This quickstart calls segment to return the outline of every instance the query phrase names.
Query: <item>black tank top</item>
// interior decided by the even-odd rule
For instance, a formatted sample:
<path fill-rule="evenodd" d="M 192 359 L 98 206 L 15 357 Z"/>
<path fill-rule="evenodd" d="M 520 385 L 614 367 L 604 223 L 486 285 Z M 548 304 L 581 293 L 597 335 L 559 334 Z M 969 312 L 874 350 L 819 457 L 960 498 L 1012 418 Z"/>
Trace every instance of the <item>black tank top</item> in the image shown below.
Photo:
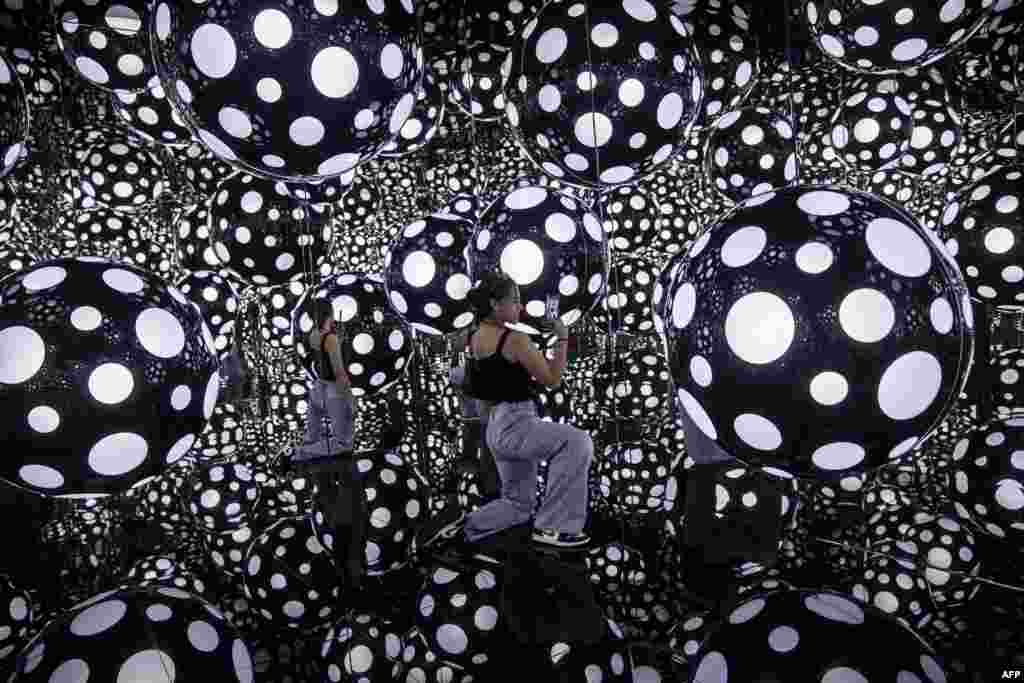
<path fill-rule="evenodd" d="M 320 346 L 319 366 L 318 370 L 320 380 L 325 381 L 336 381 L 336 375 L 327 353 L 325 346 L 328 335 L 323 335 Z"/>
<path fill-rule="evenodd" d="M 516 402 L 536 399 L 536 386 L 526 368 L 521 364 L 508 361 L 502 354 L 504 343 L 511 330 L 507 329 L 501 335 L 496 351 L 484 359 L 477 359 L 478 374 L 474 383 L 479 398 L 493 403 Z M 467 341 L 468 347 L 473 335 L 478 330 L 474 330 Z"/>

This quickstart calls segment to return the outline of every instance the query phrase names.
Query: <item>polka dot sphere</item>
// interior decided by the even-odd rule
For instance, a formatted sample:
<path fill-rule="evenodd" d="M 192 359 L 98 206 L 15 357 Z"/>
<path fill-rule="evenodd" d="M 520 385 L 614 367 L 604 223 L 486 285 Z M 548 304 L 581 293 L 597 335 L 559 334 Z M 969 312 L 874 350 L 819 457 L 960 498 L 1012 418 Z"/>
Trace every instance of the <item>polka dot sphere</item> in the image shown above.
<path fill-rule="evenodd" d="M 143 216 L 101 207 L 88 211 L 71 212 L 59 214 L 56 218 L 55 227 L 67 247 L 72 246 L 87 253 L 102 254 L 123 246 L 131 240 L 138 240 L 144 235 L 148 238 L 154 228 L 153 224 Z"/>
<path fill-rule="evenodd" d="M 464 48 L 464 55 L 460 61 L 459 68 L 454 70 L 449 81 L 451 98 L 462 111 L 482 121 L 497 121 L 503 118 L 506 104 L 504 92 L 504 78 L 501 72 L 503 62 L 509 53 L 508 47 L 484 41 L 475 41 Z"/>
<path fill-rule="evenodd" d="M 679 402 L 702 432 L 740 460 L 816 477 L 839 478 L 908 452 L 938 425 L 963 387 L 973 346 L 973 321 L 962 276 L 933 234 L 920 227 L 912 216 L 871 194 L 828 186 L 795 186 L 749 199 L 706 232 L 693 245 L 668 294 L 672 304 L 666 312 L 666 338 L 674 353 L 673 373 Z"/>
<path fill-rule="evenodd" d="M 651 303 L 651 297 L 657 273 L 653 264 L 642 257 L 621 256 L 615 259 L 610 272 L 608 287 L 599 308 L 594 309 L 591 318 L 600 329 L 636 335 L 648 334 L 654 331 Z"/>
<path fill-rule="evenodd" d="M 0 664 L 6 671 L 12 662 L 17 651 L 23 644 L 33 618 L 35 607 L 29 593 L 16 585 L 6 575 L 0 575 L 0 604 L 7 608 L 0 611 Z"/>
<path fill-rule="evenodd" d="M 969 529 L 950 516 L 942 515 L 929 515 L 927 519 L 920 521 L 906 530 L 897 546 L 901 552 L 896 555 L 904 554 L 914 559 L 918 566 L 924 566 L 923 576 L 928 583 L 932 600 L 938 607 L 951 607 L 963 605 L 974 597 L 982 586 L 968 578 L 977 575 L 981 568 L 974 535 Z"/>
<path fill-rule="evenodd" d="M 0 178 L 6 176 L 20 160 L 23 154 L 27 152 L 26 145 L 29 132 L 29 103 L 21 80 L 11 62 L 0 56 Z"/>
<path fill-rule="evenodd" d="M 338 6 L 337 2 L 240 4 L 222 0 L 202 5 L 158 2 L 153 23 L 153 43 L 158 73 L 164 88 L 199 140 L 219 157 L 255 174 L 292 181 L 317 181 L 346 172 L 369 159 L 399 133 L 415 104 L 415 89 L 423 62 L 416 40 L 416 20 L 412 0 L 367 0 Z"/>
<path fill-rule="evenodd" d="M 137 561 L 128 571 L 125 575 L 124 580 L 125 585 L 144 587 L 160 587 L 175 588 L 199 596 L 204 596 L 206 592 L 206 585 L 197 575 L 196 568 L 188 561 L 180 561 L 168 556 L 150 556 Z"/>
<path fill-rule="evenodd" d="M 258 501 L 260 489 L 250 469 L 242 465 L 225 463 L 209 465 L 198 470 L 194 474 L 190 484 L 188 507 L 194 519 L 205 531 L 228 531 L 249 523 L 253 516 L 253 511 Z"/>
<path fill-rule="evenodd" d="M 328 631 L 321 648 L 321 657 L 328 681 L 351 681 L 355 683 L 390 683 L 397 680 L 402 668 L 400 661 L 403 648 L 402 639 L 393 626 L 370 614 L 353 614 L 342 619 Z"/>
<path fill-rule="evenodd" d="M 716 120 L 709 137 L 705 157 L 705 173 L 718 192 L 732 201 L 738 202 L 771 189 L 783 187 L 796 180 L 799 168 L 795 150 L 795 134 L 792 126 L 786 117 L 763 107 L 750 107 L 730 112 Z"/>
<path fill-rule="evenodd" d="M 733 607 L 719 628 L 708 635 L 694 664 L 689 680 L 693 683 L 712 681 L 724 683 L 755 680 L 765 671 L 770 671 L 780 680 L 814 680 L 823 683 L 863 683 L 883 680 L 928 683 L 944 683 L 948 680 L 943 669 L 927 647 L 909 628 L 878 610 L 839 593 L 795 590 L 781 590 L 749 598 Z M 876 653 L 883 650 L 891 655 L 881 659 Z"/>
<path fill-rule="evenodd" d="M 597 212 L 602 218 L 610 249 L 617 251 L 627 252 L 649 244 L 661 221 L 661 209 L 654 196 L 646 192 L 638 186 L 625 186 L 611 189 L 601 194 L 595 205 L 601 209 Z"/>
<path fill-rule="evenodd" d="M 567 325 L 572 325 L 593 308 L 606 287 L 607 255 L 603 229 L 597 217 L 584 204 L 570 195 L 533 185 L 515 190 L 494 201 L 481 217 L 469 251 L 470 269 L 476 281 L 482 272 L 502 270 L 519 285 L 523 311 L 521 322 L 537 325 L 544 317 L 547 295 L 558 294 L 560 318 Z"/>
<path fill-rule="evenodd" d="M 214 347 L 219 352 L 224 352 L 230 344 L 234 334 L 235 318 L 238 308 L 239 296 L 231 282 L 209 270 L 199 270 L 191 273 L 176 283 L 176 287 L 198 307 L 204 321 L 208 326 L 214 336 Z"/>
<path fill-rule="evenodd" d="M 220 382 L 212 336 L 195 307 L 178 291 L 143 270 L 92 257 L 43 262 L 4 281 L 0 311 L 0 388 L 10 429 L 7 440 L 17 454 L 0 465 L 0 477 L 45 495 L 118 493 L 183 457 L 192 447 L 217 404 Z"/>
<path fill-rule="evenodd" d="M 433 335 L 444 335 L 464 328 L 472 322 L 473 314 L 467 297 L 471 284 L 466 256 L 467 249 L 474 227 L 470 221 L 449 214 L 432 214 L 405 226 L 385 257 L 384 284 L 392 309 L 415 329 Z"/>
<path fill-rule="evenodd" d="M 1024 306 L 1024 223 L 1021 202 L 1024 197 L 1022 190 L 1022 171 L 1020 166 L 1006 166 L 992 172 L 962 191 L 945 209 L 939 229 L 940 236 L 963 270 L 972 295 L 991 305 L 1014 308 Z"/>
<path fill-rule="evenodd" d="M 972 438 L 962 438 L 953 450 L 953 469 L 949 492 L 960 518 L 969 521 L 982 530 L 996 537 L 1018 539 L 1024 537 L 1024 436 L 1024 419 L 1018 416 L 993 422 L 977 432 Z"/>
<path fill-rule="evenodd" d="M 260 335 L 271 349 L 278 351 L 292 347 L 295 341 L 292 334 L 290 315 L 306 293 L 308 288 L 301 281 L 293 281 L 284 285 L 261 288 L 258 291 L 262 298 L 260 326 Z"/>
<path fill-rule="evenodd" d="M 434 138 L 444 117 L 446 106 L 444 95 L 432 69 L 425 68 L 421 86 L 416 95 L 416 102 L 409 116 L 395 138 L 385 145 L 381 153 L 382 158 L 396 158 L 411 154 L 423 148 Z"/>
<path fill-rule="evenodd" d="M 427 641 L 416 627 L 405 634 L 401 659 L 406 680 L 418 683 L 473 683 L 475 677 L 472 670 L 468 670 L 453 663 L 446 661 L 436 653 L 430 649 Z"/>
<path fill-rule="evenodd" d="M 254 536 L 252 528 L 248 526 L 242 526 L 230 531 L 204 534 L 203 539 L 207 556 L 216 568 L 226 575 L 241 577 L 245 574 L 245 554 Z"/>
<path fill-rule="evenodd" d="M 909 150 L 910 139 L 913 128 L 911 105 L 903 96 L 897 94 L 894 80 L 874 78 L 865 80 L 865 89 L 847 98 L 841 107 L 837 108 L 832 123 L 830 138 L 841 160 L 852 169 L 871 172 L 887 168 L 899 162 L 902 155 Z"/>
<path fill-rule="evenodd" d="M 314 300 L 330 301 L 337 318 L 344 327 L 345 338 L 342 342 L 342 355 L 355 397 L 371 395 L 380 391 L 401 377 L 412 353 L 412 347 L 408 329 L 387 304 L 383 284 L 379 275 L 348 274 L 336 276 L 304 296 L 292 313 L 292 327 L 295 340 L 295 349 L 309 377 L 313 377 L 312 356 L 308 347 L 308 337 L 315 325 L 311 311 Z"/>
<path fill-rule="evenodd" d="M 72 182 L 78 183 L 74 190 L 81 190 L 86 207 L 94 203 L 115 210 L 133 210 L 151 203 L 158 199 L 164 190 L 164 184 L 161 163 L 148 148 L 128 137 L 107 139 L 89 148 L 84 155 L 81 167 L 73 169 L 70 175 Z"/>
<path fill-rule="evenodd" d="M 507 120 L 528 156 L 547 174 L 571 183 L 597 187 L 631 183 L 651 172 L 675 153 L 695 118 L 702 95 L 702 71 L 693 38 L 677 16 L 647 0 L 628 0 L 618 3 L 586 3 L 573 0 L 557 0 L 546 5 L 523 29 L 506 68 L 511 77 L 506 93 L 509 100 L 506 109 Z"/>
<path fill-rule="evenodd" d="M 500 597 L 497 578 L 493 572 L 484 569 L 459 571 L 439 566 L 431 570 L 417 596 L 416 603 L 416 624 L 427 641 L 431 650 L 447 661 L 470 668 L 484 664 L 490 659 L 488 653 L 495 648 L 501 635 L 498 629 Z"/>
<path fill-rule="evenodd" d="M 288 196 L 271 181 L 240 173 L 222 183 L 210 203 L 211 237 L 217 258 L 240 278 L 258 285 L 281 284 L 302 275 L 312 268 L 319 267 L 326 257 L 332 238 L 331 211 L 322 205 L 310 206 Z"/>
<path fill-rule="evenodd" d="M 337 570 L 327 551 L 318 540 L 309 517 L 292 517 L 280 520 L 268 528 L 252 542 L 245 559 L 245 593 L 253 608 L 279 628 L 307 630 L 321 628 L 337 618 L 339 590 Z"/>
<path fill-rule="evenodd" d="M 876 0 L 857 0 L 848 4 L 837 0 L 811 0 L 804 5 L 804 17 L 810 28 L 815 42 L 825 55 L 851 70 L 872 73 L 894 73 L 929 64 L 943 58 L 977 32 L 991 13 L 992 0 L 910 0 L 898 3 L 880 2 Z"/>
<path fill-rule="evenodd" d="M 150 17 L 150 4 L 141 0 L 126 0 L 122 2 L 111 2 L 107 0 L 58 0 L 51 3 L 55 14 L 58 44 L 66 60 L 78 75 L 92 85 L 111 91 L 139 92 L 146 89 L 148 82 L 154 75 L 147 30 Z"/>
<path fill-rule="evenodd" d="M 915 175 L 930 176 L 944 170 L 952 160 L 960 144 L 962 135 L 960 118 L 955 109 L 942 98 L 926 97 L 913 102 L 913 127 L 909 147 L 900 159 L 901 170 Z"/>
<path fill-rule="evenodd" d="M 17 680 L 28 683 L 62 681 L 115 681 L 121 683 L 136 681 L 187 680 L 210 678 L 231 683 L 250 683 L 254 682 L 252 661 L 248 647 L 237 631 L 226 622 L 221 612 L 208 602 L 179 589 L 164 588 L 127 588 L 99 594 L 60 614 L 27 645 L 19 662 Z"/>

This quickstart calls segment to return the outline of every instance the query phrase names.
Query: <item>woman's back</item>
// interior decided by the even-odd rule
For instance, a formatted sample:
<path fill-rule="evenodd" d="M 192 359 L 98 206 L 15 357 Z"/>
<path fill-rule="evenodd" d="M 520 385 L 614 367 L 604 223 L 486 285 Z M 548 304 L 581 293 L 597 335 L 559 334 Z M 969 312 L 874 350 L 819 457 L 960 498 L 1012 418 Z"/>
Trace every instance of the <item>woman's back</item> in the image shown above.
<path fill-rule="evenodd" d="M 518 364 L 511 342 L 513 334 L 519 334 L 504 326 L 500 327 L 482 323 L 473 334 L 470 341 L 472 353 L 477 360 L 483 360 L 489 358 L 497 351 L 503 333 L 509 329 L 508 336 L 502 349 L 502 355 L 509 363 Z"/>

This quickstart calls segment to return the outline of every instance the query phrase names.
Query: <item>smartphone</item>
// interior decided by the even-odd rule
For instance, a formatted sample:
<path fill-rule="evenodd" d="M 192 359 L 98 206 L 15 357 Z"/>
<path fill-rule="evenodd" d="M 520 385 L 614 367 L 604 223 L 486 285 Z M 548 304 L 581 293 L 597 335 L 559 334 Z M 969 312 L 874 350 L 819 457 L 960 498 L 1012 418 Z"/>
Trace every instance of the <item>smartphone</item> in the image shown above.
<path fill-rule="evenodd" d="M 553 321 L 558 318 L 559 312 L 559 304 L 560 298 L 558 294 L 548 294 L 546 301 L 546 305 L 545 320 L 549 321 Z"/>

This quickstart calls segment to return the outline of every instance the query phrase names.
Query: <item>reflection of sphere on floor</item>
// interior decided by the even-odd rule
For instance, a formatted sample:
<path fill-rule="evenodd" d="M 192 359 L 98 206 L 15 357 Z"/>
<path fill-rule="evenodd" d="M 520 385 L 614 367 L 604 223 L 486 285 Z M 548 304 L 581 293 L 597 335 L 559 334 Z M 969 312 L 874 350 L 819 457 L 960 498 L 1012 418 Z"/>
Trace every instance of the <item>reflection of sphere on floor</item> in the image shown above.
<path fill-rule="evenodd" d="M 3 459 L 0 476 L 47 495 L 115 493 L 157 473 L 187 454 L 212 413 L 221 389 L 213 340 L 198 311 L 179 291 L 145 271 L 95 257 L 47 261 L 6 278 L 0 316 L 0 381 L 5 384 L 11 430 L 6 442 L 19 456 Z"/>
<path fill-rule="evenodd" d="M 280 627 L 303 630 L 319 628 L 331 622 L 338 615 L 339 575 L 328 552 L 316 537 L 311 520 L 307 517 L 294 517 L 280 520 L 260 534 L 253 542 L 246 555 L 245 592 L 254 607 L 264 617 Z"/>
<path fill-rule="evenodd" d="M 363 683 L 389 683 L 395 680 L 402 670 L 400 661 L 403 648 L 402 638 L 390 624 L 370 614 L 356 614 L 344 617 L 332 626 L 325 636 L 321 650 L 321 656 L 328 679 L 340 681 L 344 678 Z"/>
<path fill-rule="evenodd" d="M 195 522 L 208 531 L 226 531 L 247 524 L 251 518 L 260 494 L 260 488 L 253 478 L 253 474 L 245 465 L 226 463 L 216 463 L 199 468 L 191 477 L 188 494 L 188 507 L 193 516 Z"/>
<path fill-rule="evenodd" d="M 438 566 L 432 569 L 417 597 L 416 604 L 416 623 L 432 650 L 442 657 L 469 668 L 486 663 L 498 644 L 496 627 L 499 619 L 500 592 L 495 574 L 489 570 L 457 571 Z"/>
<path fill-rule="evenodd" d="M 942 683 L 947 677 L 931 652 L 910 629 L 876 609 L 838 593 L 827 591 L 782 590 L 753 597 L 738 603 L 731 609 L 719 628 L 708 636 L 691 674 L 691 681 L 713 680 L 727 682 L 756 680 L 766 671 L 772 672 L 778 680 L 895 680 L 902 670 L 924 683 Z M 885 651 L 888 656 L 879 658 L 876 653 Z"/>
<path fill-rule="evenodd" d="M 170 676 L 175 680 L 207 680 L 253 682 L 252 663 L 248 646 L 213 605 L 184 591 L 172 588 L 125 588 L 97 595 L 63 613 L 43 629 L 27 646 L 24 659 L 19 662 L 18 680 L 28 683 L 63 680 L 156 681 Z"/>

